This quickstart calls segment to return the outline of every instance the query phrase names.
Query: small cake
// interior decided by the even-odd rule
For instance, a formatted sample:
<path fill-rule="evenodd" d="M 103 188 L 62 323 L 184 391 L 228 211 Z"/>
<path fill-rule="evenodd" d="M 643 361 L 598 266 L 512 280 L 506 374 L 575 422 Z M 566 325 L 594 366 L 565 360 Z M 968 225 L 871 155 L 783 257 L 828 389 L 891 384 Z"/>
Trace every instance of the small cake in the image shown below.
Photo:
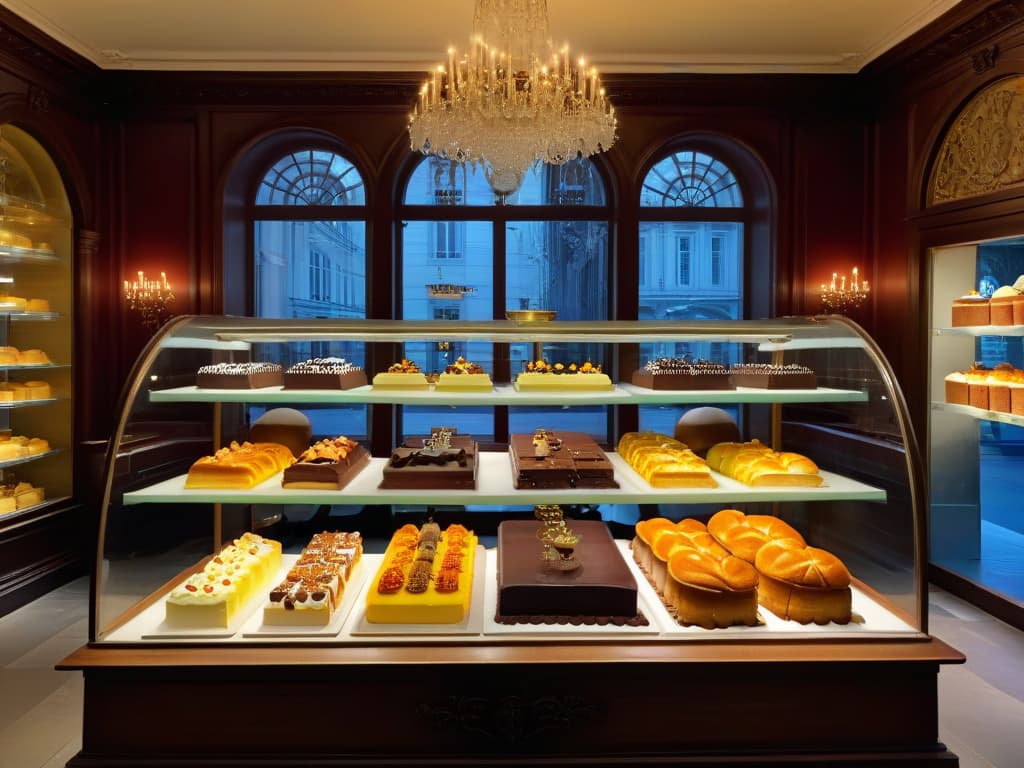
<path fill-rule="evenodd" d="M 613 390 L 614 386 L 608 376 L 601 371 L 601 366 L 586 362 L 581 365 L 572 364 L 566 365 L 561 363 L 551 364 L 543 360 L 527 362 L 526 369 L 516 377 L 515 386 L 518 391 L 537 391 L 588 392 Z"/>
<path fill-rule="evenodd" d="M 27 300 L 25 307 L 26 311 L 37 312 L 50 312 L 50 303 L 48 299 L 35 298 L 31 298 Z"/>
<path fill-rule="evenodd" d="M 257 444 L 232 442 L 230 446 L 219 449 L 214 455 L 201 458 L 192 465 L 187 475 L 184 487 L 188 489 L 249 489 L 266 480 L 293 463 L 294 457 L 287 446 L 273 443 L 261 443 Z"/>
<path fill-rule="evenodd" d="M 373 388 L 378 389 L 411 390 L 429 390 L 429 383 L 425 375 L 418 365 L 404 358 L 402 361 L 391 365 L 386 372 L 376 374 L 373 378 Z"/>
<path fill-rule="evenodd" d="M 734 390 L 736 385 L 731 381 L 727 367 L 719 363 L 703 360 L 692 361 L 684 358 L 660 358 L 648 362 L 644 367 L 632 373 L 631 383 L 637 386 L 657 390 L 704 390 L 709 389 Z"/>
<path fill-rule="evenodd" d="M 0 310 L 17 311 L 21 311 L 26 309 L 27 299 L 23 297 L 18 297 L 6 295 L 2 295 L 0 298 Z"/>
<path fill-rule="evenodd" d="M 760 578 L 758 586 L 758 601 L 765 608 L 781 618 L 804 624 L 849 623 L 851 616 L 852 593 L 850 573 L 839 558 L 827 551 L 808 546 L 794 539 L 781 539 L 766 543 L 757 553 L 755 564 Z"/>
<path fill-rule="evenodd" d="M 250 427 L 247 440 L 252 443 L 274 443 L 286 446 L 295 458 L 300 455 L 309 447 L 312 436 L 312 427 L 309 419 L 303 412 L 290 408 L 275 408 L 267 411 L 255 420 Z"/>
<path fill-rule="evenodd" d="M 952 326 L 957 327 L 990 325 L 990 300 L 979 295 L 975 290 L 954 300 L 952 306 Z"/>
<path fill-rule="evenodd" d="M 329 624 L 339 608 L 346 584 L 363 551 L 362 536 L 357 532 L 323 532 L 314 535 L 282 582 L 271 589 L 263 611 L 263 624 L 274 625 L 325 626 Z"/>
<path fill-rule="evenodd" d="M 282 480 L 282 487 L 289 489 L 313 489 L 334 490 L 343 488 L 370 462 L 370 456 L 366 449 L 354 441 L 344 436 L 331 439 L 326 439 L 319 441 L 301 453 L 295 463 L 285 468 Z"/>
<path fill-rule="evenodd" d="M 493 383 L 490 377 L 482 367 L 472 362 L 468 362 L 460 355 L 453 364 L 446 366 L 445 370 L 441 373 L 435 385 L 435 391 L 442 392 L 446 391 L 451 392 L 489 392 L 493 390 Z"/>
<path fill-rule="evenodd" d="M 411 438 L 406 440 L 403 445 L 395 448 L 383 469 L 382 480 L 379 487 L 383 489 L 418 489 L 471 490 L 475 488 L 478 463 L 476 442 L 469 436 L 456 435 L 449 429 L 439 429 L 428 438 Z"/>
<path fill-rule="evenodd" d="M 29 399 L 28 392 L 28 388 L 22 383 L 13 381 L 0 383 L 0 402 L 14 402 Z"/>
<path fill-rule="evenodd" d="M 341 358 L 328 357 L 326 358 L 315 358 L 294 364 L 285 371 L 283 378 L 284 389 L 312 389 L 345 390 L 367 385 L 366 371 Z"/>
<path fill-rule="evenodd" d="M 745 515 L 742 511 L 731 509 L 723 509 L 713 515 L 708 522 L 707 529 L 714 538 L 732 554 L 750 563 L 754 563 L 758 552 L 766 543 L 781 539 L 793 540 L 805 544 L 803 537 L 791 526 L 779 518 L 766 515 Z"/>
<path fill-rule="evenodd" d="M 532 434 L 511 434 L 509 438 L 509 450 L 512 462 L 514 488 L 521 489 L 618 488 L 611 462 L 593 438 L 583 433 L 538 429 Z"/>
<path fill-rule="evenodd" d="M 947 403 L 961 405 L 969 405 L 969 390 L 966 372 L 959 371 L 948 374 L 944 379 L 945 389 L 945 398 Z"/>
<path fill-rule="evenodd" d="M 394 534 L 386 550 L 380 567 L 366 593 L 366 620 L 371 623 L 396 624 L 457 624 L 466 619 L 471 606 L 477 538 L 473 532 L 460 525 L 450 525 L 443 532 L 436 523 L 429 522 L 420 527 L 405 525 Z"/>
<path fill-rule="evenodd" d="M 47 354 L 43 351 L 39 349 L 30 349 L 26 350 L 21 350 L 18 354 L 18 365 L 49 365 L 51 361 Z"/>
<path fill-rule="evenodd" d="M 605 524 L 599 521 L 567 521 L 572 531 L 579 537 L 574 554 L 581 566 L 571 570 L 560 570 L 546 566 L 544 558 L 545 547 L 538 538 L 539 521 L 506 521 L 499 525 L 497 549 L 497 598 L 496 621 L 505 624 L 578 624 L 647 625 L 647 619 L 639 612 L 637 583 Z"/>
<path fill-rule="evenodd" d="M 196 386 L 200 388 L 217 389 L 257 389 L 282 385 L 282 368 L 279 364 L 273 363 L 245 362 L 247 363 L 221 363 L 206 365 L 199 368 L 196 379 Z"/>
<path fill-rule="evenodd" d="M 33 486 L 27 482 L 17 482 L 11 481 L 0 486 L 0 514 L 8 513 L 41 503 L 45 498 L 45 492 L 43 488 Z"/>
<path fill-rule="evenodd" d="M 26 447 L 28 456 L 37 455 L 49 452 L 51 448 L 49 441 L 43 438 L 34 437 L 29 440 Z"/>
<path fill-rule="evenodd" d="M 0 365 L 17 365 L 19 362 L 19 351 L 17 348 L 9 346 L 0 346 Z"/>
<path fill-rule="evenodd" d="M 733 384 L 737 387 L 743 387 L 765 389 L 815 389 L 817 385 L 816 375 L 811 369 L 801 365 L 795 364 L 778 365 L 754 363 L 752 364 L 735 364 L 730 367 L 730 377 Z"/>
<path fill-rule="evenodd" d="M 226 628 L 251 598 L 267 589 L 279 570 L 281 563 L 281 543 L 247 532 L 206 562 L 201 570 L 189 576 L 184 582 L 173 588 L 165 601 L 166 624 L 175 629 Z"/>
<path fill-rule="evenodd" d="M 52 397 L 52 391 L 51 386 L 48 382 L 40 380 L 30 380 L 23 383 L 24 390 L 26 399 L 32 400 L 43 399 L 48 399 Z"/>
<path fill-rule="evenodd" d="M 756 440 L 743 443 L 719 443 L 708 450 L 707 463 L 712 469 L 750 486 L 791 486 L 816 487 L 824 483 L 817 466 L 810 458 L 796 452 L 778 452 Z"/>
<path fill-rule="evenodd" d="M 1002 286 L 993 292 L 990 302 L 990 321 L 992 325 L 1009 326 L 1016 324 L 1015 317 L 1018 306 L 1024 309 L 1024 296 L 1015 288 L 1011 286 Z"/>
<path fill-rule="evenodd" d="M 706 462 L 681 442 L 660 433 L 648 432 L 631 432 L 623 435 L 617 447 L 618 454 L 654 488 L 717 487 L 718 483 L 714 479 Z"/>
<path fill-rule="evenodd" d="M 703 406 L 691 409 L 681 416 L 674 429 L 674 437 L 700 456 L 704 455 L 711 446 L 721 442 L 732 442 L 740 440 L 740 433 L 735 419 L 728 412 L 716 407 Z"/>
<path fill-rule="evenodd" d="M 968 405 L 988 411 L 990 405 L 989 398 L 989 381 L 990 369 L 980 364 L 975 364 L 965 373 L 968 386 Z"/>

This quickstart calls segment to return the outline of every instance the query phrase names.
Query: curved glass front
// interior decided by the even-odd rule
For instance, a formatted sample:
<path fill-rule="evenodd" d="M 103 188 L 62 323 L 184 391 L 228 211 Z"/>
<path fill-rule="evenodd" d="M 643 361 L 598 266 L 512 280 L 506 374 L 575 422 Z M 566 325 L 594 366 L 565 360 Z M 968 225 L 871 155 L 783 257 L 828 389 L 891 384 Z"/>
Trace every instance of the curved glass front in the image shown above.
<path fill-rule="evenodd" d="M 94 590 L 93 640 L 102 642 L 331 643 L 418 642 L 440 637 L 459 642 L 501 642 L 516 630 L 494 627 L 495 534 L 502 520 L 533 517 L 535 505 L 559 504 L 568 518 L 604 520 L 635 577 L 650 620 L 643 632 L 629 626 L 598 632 L 564 626 L 541 636 L 557 642 L 631 639 L 640 642 L 753 639 L 859 640 L 919 637 L 927 631 L 923 579 L 922 475 L 905 403 L 887 363 L 860 327 L 840 316 L 759 321 L 468 321 L 280 320 L 222 317 L 181 317 L 166 325 L 136 362 L 108 457 Z M 637 521 L 657 517 L 706 521 L 722 508 L 783 518 L 811 545 L 837 555 L 852 577 L 853 604 L 849 622 L 820 625 L 780 619 L 762 605 L 756 625 L 709 629 L 680 625 L 659 601 L 629 549 Z M 364 547 L 363 572 L 346 586 L 345 612 L 324 628 L 270 632 L 261 621 L 268 588 L 260 587 L 224 623 L 184 629 L 167 618 L 168 595 L 242 533 L 251 532 L 281 543 L 287 561 L 321 531 L 361 532 Z M 430 520 L 460 523 L 476 532 L 481 544 L 468 623 L 447 628 L 413 626 L 381 631 L 366 628 L 365 597 L 383 550 L 398 527 Z M 732 423 L 739 439 L 812 459 L 818 470 L 814 484 L 776 478 L 774 484 L 748 483 L 713 468 L 711 486 L 660 487 L 615 452 L 622 434 L 643 427 L 671 435 L 708 416 Z M 266 440 L 266 421 L 299 421 L 305 444 L 349 434 L 342 415 L 347 405 L 359 412 L 369 403 L 369 434 L 351 435 L 372 454 L 366 466 L 345 479 L 344 488 L 283 487 L 280 470 L 248 487 L 231 480 L 220 488 L 190 487 L 188 472 L 196 461 L 251 438 Z M 398 447 L 416 435 L 397 434 L 400 408 L 431 414 L 424 423 L 472 434 L 475 410 L 495 414 L 477 445 L 478 472 L 471 487 L 388 488 L 383 476 Z M 523 429 L 587 434 L 601 446 L 617 487 L 518 488 L 508 442 Z M 485 349 L 490 387 L 449 391 L 431 374 L 421 389 L 374 378 L 402 360 L 405 349 L 433 348 L 439 340 L 468 349 Z M 365 385 L 359 378 L 298 388 L 252 374 L 276 373 L 274 361 L 295 361 L 295 348 L 327 349 L 355 342 L 366 343 Z M 690 358 L 673 358 L 673 350 L 707 344 L 730 345 L 735 368 L 733 385 L 684 382 L 665 389 L 639 374 L 652 368 L 694 366 Z M 578 374 L 552 374 L 553 388 L 532 390 L 520 378 L 525 361 L 557 364 L 566 350 L 581 350 L 599 360 L 608 386 L 584 386 Z M 784 376 L 805 369 L 813 376 L 794 382 Z M 424 360 L 421 373 L 443 374 Z M 200 369 L 221 379 L 197 378 Z"/>

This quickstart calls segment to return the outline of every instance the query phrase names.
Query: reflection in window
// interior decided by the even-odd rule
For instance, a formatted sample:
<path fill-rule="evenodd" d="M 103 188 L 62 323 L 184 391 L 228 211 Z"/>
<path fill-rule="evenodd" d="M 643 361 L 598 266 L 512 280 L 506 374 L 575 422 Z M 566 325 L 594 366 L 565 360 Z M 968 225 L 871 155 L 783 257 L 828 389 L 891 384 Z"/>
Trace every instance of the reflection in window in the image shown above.
<path fill-rule="evenodd" d="M 639 317 L 660 320 L 713 320 L 738 319 L 743 316 L 744 228 L 746 215 L 740 186 L 731 170 L 723 162 L 699 150 L 685 150 L 671 153 L 655 163 L 644 180 L 641 191 Z M 727 364 L 739 361 L 741 350 L 738 345 L 703 342 L 644 344 L 640 347 L 641 364 L 658 357 L 705 359 Z M 671 434 L 682 410 L 676 407 L 644 406 L 640 408 L 640 428 Z M 736 209 L 734 221 L 708 221 L 700 211 L 712 207 Z"/>
<path fill-rule="evenodd" d="M 609 315 L 608 216 L 593 220 L 579 213 L 580 207 L 604 205 L 607 198 L 603 182 L 592 161 L 584 158 L 561 166 L 540 165 L 529 172 L 518 192 L 507 202 L 513 205 L 546 206 L 541 212 L 531 209 L 529 218 L 517 216 L 496 205 L 483 171 L 425 156 L 412 171 L 404 191 L 401 251 L 402 286 L 401 313 L 402 318 L 459 321 L 502 319 L 506 310 L 540 309 L 555 310 L 559 320 L 607 319 Z M 438 371 L 460 355 L 509 381 L 535 356 L 543 355 L 554 361 L 608 363 L 604 346 L 598 343 L 535 347 L 529 344 L 493 345 L 488 342 L 456 343 L 446 339 L 405 344 L 405 355 L 429 372 Z M 516 409 L 509 416 L 510 431 L 533 430 L 539 426 L 592 432 L 603 441 L 608 440 L 606 408 L 591 411 Z M 448 409 L 402 408 L 402 433 L 413 436 L 456 415 Z M 474 436 L 504 440 L 506 435 L 495 435 L 494 408 L 480 408 L 469 415 Z M 477 210 L 467 216 L 465 206 L 492 206 L 493 216 Z M 443 304 L 437 303 L 443 289 L 452 292 Z M 503 291 L 495 296 L 496 285 Z"/>
<path fill-rule="evenodd" d="M 256 213 L 251 220 L 254 249 L 254 312 L 257 317 L 280 318 L 362 318 L 366 316 L 366 224 L 365 193 L 362 178 L 351 162 L 336 153 L 315 148 L 287 153 L 271 165 L 258 184 L 254 197 Z M 310 358 L 341 357 L 361 366 L 366 364 L 364 342 L 312 340 L 305 342 L 274 346 L 258 355 L 274 355 L 274 360 L 285 366 Z M 308 409 L 316 436 L 347 435 L 357 439 L 367 437 L 367 410 L 365 405 Z M 276 206 L 271 213 L 260 206 Z M 250 419 L 259 415 L 251 410 Z"/>

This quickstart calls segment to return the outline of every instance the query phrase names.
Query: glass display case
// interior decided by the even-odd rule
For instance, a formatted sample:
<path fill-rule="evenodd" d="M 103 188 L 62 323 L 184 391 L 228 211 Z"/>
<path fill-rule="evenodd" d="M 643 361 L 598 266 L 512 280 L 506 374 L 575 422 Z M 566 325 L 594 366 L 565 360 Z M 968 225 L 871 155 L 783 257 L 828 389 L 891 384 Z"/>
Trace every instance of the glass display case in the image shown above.
<path fill-rule="evenodd" d="M 0 486 L 0 524 L 32 514 L 45 504 L 68 500 L 73 493 L 72 408 L 72 232 L 69 205 L 59 173 L 44 149 L 28 134 L 10 124 L 0 125 Z"/>
<path fill-rule="evenodd" d="M 941 664 L 961 663 L 964 657 L 927 634 L 924 563 L 923 477 L 902 395 L 877 347 L 855 324 L 838 317 L 742 322 L 459 322 L 182 317 L 167 325 L 138 359 L 111 444 L 98 543 L 90 642 L 59 665 L 85 673 L 86 707 L 82 754 L 68 765 L 112 766 L 158 758 L 168 764 L 365 765 L 456 764 L 537 764 L 570 759 L 596 765 L 647 765 L 670 760 L 734 765 L 794 761 L 836 764 L 930 765 L 953 757 L 937 739 L 936 679 Z M 847 623 L 803 624 L 761 608 L 754 623 L 710 629 L 679 622 L 663 603 L 630 546 L 641 520 L 705 521 L 724 508 L 784 519 L 812 545 L 840 557 L 852 575 L 852 609 Z M 512 624 L 496 621 L 503 523 L 547 511 L 559 506 L 569 526 L 608 527 L 611 547 L 572 574 L 619 563 L 637 588 L 640 623 L 577 620 Z M 319 626 L 277 627 L 266 619 L 267 590 L 215 627 L 181 629 L 166 610 L 171 590 L 206 587 L 188 579 L 244 532 L 252 555 L 282 543 L 282 576 L 314 533 L 360 531 L 365 551 L 343 590 L 336 619 Z M 280 472 L 243 490 L 186 487 L 191 463 L 244 439 L 270 408 L 297 411 L 311 425 L 306 440 L 338 436 L 337 407 L 348 402 L 372 409 L 369 461 L 341 490 L 283 487 Z M 621 437 L 642 423 L 672 423 L 690 408 L 714 407 L 732 419 L 742 438 L 814 459 L 820 485 L 751 486 L 713 470 L 705 487 L 655 488 L 615 450 Z M 461 622 L 370 622 L 367 600 L 396 530 L 424 529 L 431 518 L 445 529 L 436 553 L 451 543 L 450 522 L 476 531 L 473 578 L 458 582 L 470 597 Z M 497 371 L 514 359 L 556 359 L 568 349 L 599 355 L 610 384 L 601 391 L 528 392 L 500 376 L 482 393 L 386 390 L 372 386 L 374 374 L 434 340 L 489 346 Z M 381 489 L 384 472 L 404 438 L 400 410 L 411 405 L 434 408 L 439 417 L 462 408 L 493 408 L 494 435 L 479 444 L 476 488 Z M 612 470 L 614 487 L 516 488 L 514 424 L 533 417 L 559 437 L 560 417 L 580 407 L 601 415 L 590 428 Z M 817 380 L 801 389 L 656 390 L 632 384 L 632 373 L 677 344 L 735 344 L 733 360 L 811 368 Z M 312 342 L 329 351 L 332 344 L 365 343 L 369 383 L 346 389 L 213 389 L 197 386 L 200 366 L 289 358 L 289 347 Z M 133 445 L 159 438 L 167 460 L 131 467 Z M 173 712 L 187 713 L 185 729 L 167 724 Z M 547 433 L 532 456 L 547 457 Z M 551 539 L 560 558 L 566 541 Z"/>
<path fill-rule="evenodd" d="M 286 552 L 301 550 L 313 528 L 363 531 L 369 565 L 377 561 L 391 533 L 406 520 L 438 515 L 475 528 L 487 543 L 497 521 L 543 504 L 562 504 L 569 512 L 604 518 L 621 539 L 632 539 L 634 521 L 653 516 L 706 518 L 724 507 L 779 516 L 799 530 L 809 543 L 839 555 L 855 579 L 853 622 L 820 626 L 769 620 L 755 626 L 703 631 L 680 627 L 653 593 L 646 593 L 651 625 L 642 640 L 739 637 L 769 639 L 781 633 L 808 639 L 920 637 L 927 629 L 921 561 L 920 472 L 900 393 L 874 345 L 853 325 L 838 318 L 800 319 L 754 323 L 556 322 L 519 324 L 509 321 L 471 323 L 354 321 L 275 321 L 245 318 L 194 317 L 176 320 L 155 339 L 138 363 L 114 440 L 119 452 L 145 432 L 184 442 L 195 460 L 248 437 L 251 417 L 281 406 L 309 413 L 314 439 L 338 436 L 337 416 L 319 425 L 315 408 L 350 403 L 396 406 L 521 409 L 544 428 L 556 417 L 543 408 L 607 407 L 611 426 L 603 442 L 618 488 L 517 489 L 506 444 L 483 444 L 475 487 L 383 490 L 380 486 L 390 451 L 405 435 L 386 434 L 383 449 L 341 490 L 283 488 L 280 474 L 251 488 L 187 488 L 187 464 L 162 477 L 157 467 L 130 488 L 119 487 L 111 462 L 101 525 L 95 608 L 95 642 L 194 641 L 196 633 L 167 630 L 163 623 L 163 599 L 177 581 L 242 532 L 259 530 L 283 542 Z M 499 382 L 484 392 L 384 389 L 369 384 L 345 390 L 297 390 L 274 386 L 251 389 L 209 389 L 196 386 L 196 370 L 209 363 L 269 360 L 292 344 L 362 341 L 372 347 L 369 360 L 400 354 L 393 345 L 415 346 L 435 338 L 491 345 L 496 358 L 525 343 L 541 358 L 556 349 L 599 338 L 615 385 L 604 391 L 521 391 L 512 383 Z M 735 414 L 744 440 L 757 440 L 776 449 L 803 453 L 819 464 L 821 483 L 813 487 L 748 485 L 714 472 L 714 487 L 654 488 L 614 451 L 630 409 L 669 409 L 672 421 L 689 407 L 726 406 Z M 736 345 L 740 358 L 752 362 L 804 365 L 817 373 L 817 386 L 802 389 L 658 390 L 630 384 L 630 376 L 655 349 L 696 340 Z M 197 635 L 205 641 L 248 644 L 281 637 L 240 616 L 230 626 Z M 487 642 L 489 628 L 501 637 L 509 631 L 491 626 L 489 597 L 477 594 L 471 610 L 480 613 L 477 633 L 459 632 L 462 642 Z M 351 626 L 340 620 L 329 628 L 332 643 L 363 642 L 374 633 L 354 631 L 363 597 L 355 595 Z M 289 641 L 324 640 L 324 631 L 289 634 Z M 406 640 L 446 636 L 434 626 L 424 633 L 411 629 Z M 563 642 L 579 630 L 563 627 L 545 633 Z"/>

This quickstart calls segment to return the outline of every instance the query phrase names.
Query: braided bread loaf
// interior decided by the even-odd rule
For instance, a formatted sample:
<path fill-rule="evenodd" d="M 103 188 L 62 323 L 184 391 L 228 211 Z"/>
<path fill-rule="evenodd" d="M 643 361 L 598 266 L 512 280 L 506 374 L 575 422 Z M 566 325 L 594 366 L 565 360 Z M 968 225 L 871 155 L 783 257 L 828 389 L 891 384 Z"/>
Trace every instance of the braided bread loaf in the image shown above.
<path fill-rule="evenodd" d="M 750 486 L 787 486 L 816 487 L 821 485 L 823 481 L 814 462 L 803 454 L 776 451 L 756 440 L 743 443 L 718 443 L 709 449 L 707 459 L 710 468 Z"/>
<path fill-rule="evenodd" d="M 848 623 L 851 618 L 851 576 L 844 564 L 834 555 L 824 550 L 804 545 L 794 539 L 780 539 L 766 544 L 757 553 L 755 565 L 761 577 L 758 602 L 777 616 L 804 624 Z"/>
<path fill-rule="evenodd" d="M 733 509 L 723 509 L 712 516 L 707 525 L 708 531 L 717 541 L 734 555 L 753 565 L 758 552 L 766 543 L 778 539 L 792 539 L 805 544 L 801 535 L 787 523 L 779 518 L 765 515 L 746 515 L 741 511 Z"/>

